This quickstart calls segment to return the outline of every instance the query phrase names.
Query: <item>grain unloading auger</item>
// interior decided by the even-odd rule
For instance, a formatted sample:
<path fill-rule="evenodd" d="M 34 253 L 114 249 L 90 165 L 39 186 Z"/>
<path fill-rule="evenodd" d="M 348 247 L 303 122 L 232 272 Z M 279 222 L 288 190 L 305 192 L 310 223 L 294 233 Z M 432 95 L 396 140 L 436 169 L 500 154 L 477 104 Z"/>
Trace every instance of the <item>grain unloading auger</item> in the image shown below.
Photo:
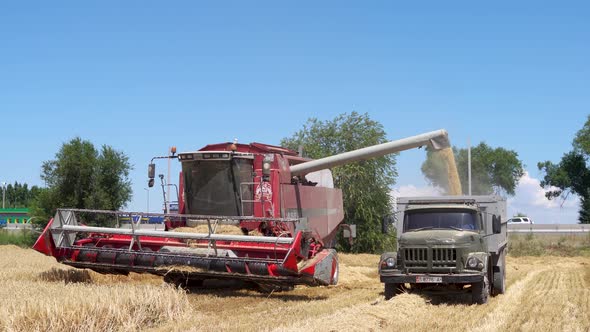
<path fill-rule="evenodd" d="M 62 263 L 79 268 L 87 268 L 103 273 L 150 273 L 164 276 L 166 280 L 178 283 L 190 281 L 199 282 L 205 279 L 241 279 L 255 282 L 263 286 L 322 285 L 336 284 L 338 279 L 338 258 L 333 246 L 337 231 L 343 219 L 342 194 L 340 189 L 333 188 L 331 174 L 328 168 L 427 145 L 436 150 L 449 147 L 446 131 L 440 130 L 315 160 L 300 158 L 295 151 L 279 147 L 255 143 L 247 145 L 235 143 L 208 145 L 197 151 L 173 155 L 182 165 L 179 184 L 179 214 L 163 214 L 69 209 L 59 209 L 33 247 L 37 251 L 53 256 Z M 159 216 L 165 220 L 166 230 L 147 230 L 140 225 L 141 218 Z M 207 230 L 201 233 L 170 231 L 175 227 L 206 225 Z M 220 225 L 235 225 L 241 234 L 220 234 L 216 231 Z M 155 166 L 151 163 L 149 168 L 150 186 L 154 184 Z M 86 225 L 121 225 L 121 220 L 130 220 L 126 227 L 102 227 Z"/>

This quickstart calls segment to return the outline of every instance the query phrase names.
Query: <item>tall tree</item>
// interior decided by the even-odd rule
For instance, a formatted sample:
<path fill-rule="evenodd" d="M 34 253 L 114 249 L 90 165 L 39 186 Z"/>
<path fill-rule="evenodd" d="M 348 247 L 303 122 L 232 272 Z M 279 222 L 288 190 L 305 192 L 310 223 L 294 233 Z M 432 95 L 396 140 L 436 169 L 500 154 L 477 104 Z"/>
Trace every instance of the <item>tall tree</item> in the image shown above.
<path fill-rule="evenodd" d="M 501 147 L 495 148 L 490 147 L 486 143 L 482 142 L 471 149 L 472 189 L 472 195 L 485 195 L 504 192 L 508 195 L 514 195 L 519 179 L 523 176 L 524 172 L 523 164 L 518 158 L 518 154 L 514 151 L 505 149 Z M 427 159 L 422 165 L 421 170 L 428 181 L 433 185 L 439 187 L 448 192 L 448 186 L 447 167 L 443 159 L 439 157 L 439 152 L 433 151 L 429 149 L 427 153 Z M 456 162 L 463 193 L 468 193 L 468 153 L 467 149 L 460 149 L 453 147 Z"/>
<path fill-rule="evenodd" d="M 390 188 L 395 182 L 396 172 L 394 155 L 387 156 L 349 164 L 333 168 L 334 185 L 343 191 L 345 223 L 357 225 L 357 238 L 351 250 L 357 252 L 381 252 L 388 249 L 392 249 L 395 240 L 393 235 L 385 235 L 381 233 L 381 221 L 383 217 L 391 213 Z M 343 114 L 330 121 L 321 121 L 315 118 L 309 119 L 302 129 L 289 138 L 285 138 L 280 142 L 283 146 L 296 150 L 302 145 L 305 156 L 316 159 L 365 147 L 386 142 L 386 134 L 381 124 L 373 120 L 366 114 L 359 114 L 355 112 L 349 114 Z"/>
<path fill-rule="evenodd" d="M 39 194 L 33 205 L 33 214 L 46 223 L 58 207 L 63 207 L 93 209 L 118 210 L 124 206 L 131 198 L 131 183 L 128 177 L 131 166 L 126 155 L 104 144 L 99 152 L 92 143 L 77 137 L 62 145 L 61 149 L 56 154 L 56 159 L 43 162 L 41 177 L 48 185 Z"/>
<path fill-rule="evenodd" d="M 587 224 L 590 223 L 590 167 L 589 163 L 590 155 L 590 114 L 583 127 L 577 132 L 573 141 L 573 150 L 564 154 L 559 163 L 555 164 L 550 161 L 538 162 L 538 168 L 545 173 L 543 180 L 540 184 L 544 188 L 551 188 L 546 194 L 547 199 L 553 199 L 559 197 L 566 199 L 572 194 L 578 195 L 580 199 L 579 222 Z"/>

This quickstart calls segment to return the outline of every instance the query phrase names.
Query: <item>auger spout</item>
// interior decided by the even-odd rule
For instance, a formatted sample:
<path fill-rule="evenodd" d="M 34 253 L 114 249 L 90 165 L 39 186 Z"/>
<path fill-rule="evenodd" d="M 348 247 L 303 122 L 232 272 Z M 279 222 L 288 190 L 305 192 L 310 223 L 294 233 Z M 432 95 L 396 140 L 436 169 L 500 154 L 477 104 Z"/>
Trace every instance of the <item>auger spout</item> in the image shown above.
<path fill-rule="evenodd" d="M 304 175 L 308 173 L 341 165 L 356 161 L 365 160 L 393 153 L 423 146 L 429 146 L 435 150 L 439 150 L 450 147 L 447 131 L 443 129 L 434 131 L 373 146 L 363 148 L 303 163 L 291 166 L 290 169 L 292 175 Z"/>

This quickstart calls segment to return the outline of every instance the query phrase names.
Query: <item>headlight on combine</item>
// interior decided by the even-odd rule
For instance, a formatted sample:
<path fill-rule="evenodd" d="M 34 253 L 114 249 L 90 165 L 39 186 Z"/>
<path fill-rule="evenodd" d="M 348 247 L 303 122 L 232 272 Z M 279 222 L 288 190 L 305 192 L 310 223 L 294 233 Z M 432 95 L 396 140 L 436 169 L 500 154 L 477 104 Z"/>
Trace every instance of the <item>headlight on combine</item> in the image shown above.
<path fill-rule="evenodd" d="M 472 257 L 474 256 L 470 257 L 467 260 L 466 266 L 468 269 L 479 270 L 483 269 L 483 262 L 479 259 L 476 257 Z"/>

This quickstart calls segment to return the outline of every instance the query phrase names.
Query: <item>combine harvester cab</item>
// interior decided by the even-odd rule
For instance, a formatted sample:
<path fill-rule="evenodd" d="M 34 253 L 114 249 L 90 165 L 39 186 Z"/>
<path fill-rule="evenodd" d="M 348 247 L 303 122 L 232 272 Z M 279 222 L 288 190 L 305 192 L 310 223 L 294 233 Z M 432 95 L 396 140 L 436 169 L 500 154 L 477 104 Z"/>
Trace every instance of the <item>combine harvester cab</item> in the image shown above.
<path fill-rule="evenodd" d="M 72 209 L 58 209 L 33 247 L 37 251 L 55 257 L 59 262 L 79 268 L 87 268 L 102 273 L 125 274 L 129 272 L 148 273 L 164 276 L 165 280 L 181 285 L 201 282 L 206 279 L 240 279 L 254 282 L 265 288 L 289 287 L 299 284 L 312 285 L 335 285 L 338 280 L 338 257 L 333 247 L 338 229 L 343 219 L 342 194 L 340 189 L 333 188 L 331 172 L 327 168 L 426 145 L 438 150 L 449 146 L 446 130 L 432 132 L 353 151 L 317 160 L 310 160 L 299 157 L 296 152 L 280 147 L 255 143 L 247 145 L 234 143 L 209 145 L 197 151 L 165 157 L 177 159 L 182 163 L 179 186 L 179 214 L 164 214 Z M 167 230 L 143 229 L 140 221 L 146 218 L 160 217 L 165 220 Z M 181 226 L 203 228 L 202 232 L 171 231 L 170 228 Z M 238 234 L 223 234 L 217 230 L 235 225 Z M 152 186 L 155 173 L 155 165 L 151 163 L 148 172 Z M 122 227 L 122 220 L 130 221 L 126 228 Z"/>

